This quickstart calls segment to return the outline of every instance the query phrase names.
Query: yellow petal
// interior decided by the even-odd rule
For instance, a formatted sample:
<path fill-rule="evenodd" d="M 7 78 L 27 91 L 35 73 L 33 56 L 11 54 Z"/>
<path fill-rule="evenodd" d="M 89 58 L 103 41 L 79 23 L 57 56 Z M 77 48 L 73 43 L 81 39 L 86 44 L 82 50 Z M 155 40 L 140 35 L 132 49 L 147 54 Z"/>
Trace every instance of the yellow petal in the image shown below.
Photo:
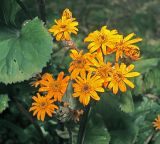
<path fill-rule="evenodd" d="M 91 97 L 96 100 L 100 100 L 100 98 L 96 92 L 94 91 L 91 92 Z"/>
<path fill-rule="evenodd" d="M 113 93 L 116 94 L 117 94 L 118 90 L 118 83 L 116 81 L 113 86 Z"/>
<path fill-rule="evenodd" d="M 126 86 L 124 82 L 122 81 L 120 81 L 118 85 L 119 85 L 119 87 L 122 92 L 126 92 L 127 88 L 126 90 Z"/>
<path fill-rule="evenodd" d="M 45 110 L 42 110 L 41 115 L 41 120 L 44 121 L 45 115 Z"/>
<path fill-rule="evenodd" d="M 86 96 L 83 100 L 83 104 L 85 105 L 89 105 L 88 104 L 90 100 L 90 96 Z"/>
<path fill-rule="evenodd" d="M 111 81 L 108 86 L 109 89 L 112 89 L 114 83 L 112 82 L 114 81 Z"/>
<path fill-rule="evenodd" d="M 135 66 L 132 64 L 130 64 L 127 68 L 126 70 L 129 72 L 133 70 Z"/>
<path fill-rule="evenodd" d="M 59 41 L 60 41 L 61 37 L 62 39 L 63 33 L 59 33 L 58 35 L 57 33 L 56 40 Z"/>
<path fill-rule="evenodd" d="M 130 40 L 125 43 L 128 45 L 142 41 L 142 38 L 136 38 L 131 40 Z"/>
<path fill-rule="evenodd" d="M 97 87 L 99 88 L 95 88 L 95 91 L 102 92 L 104 92 L 104 89 L 101 87 Z"/>
<path fill-rule="evenodd" d="M 130 39 L 134 36 L 136 35 L 133 33 L 132 33 L 128 35 L 124 38 L 124 42 L 128 41 Z"/>
<path fill-rule="evenodd" d="M 108 54 L 107 53 L 107 49 L 105 45 L 103 43 L 102 45 L 102 50 L 104 55 Z"/>
<path fill-rule="evenodd" d="M 83 69 L 80 71 L 80 75 L 83 80 L 86 81 L 86 73 L 85 69 Z"/>
<path fill-rule="evenodd" d="M 64 75 L 64 72 L 60 72 L 58 75 L 57 81 L 58 80 L 62 80 Z"/>
<path fill-rule="evenodd" d="M 129 86 L 132 88 L 134 88 L 134 84 L 129 80 L 127 79 L 122 80 Z"/>
<path fill-rule="evenodd" d="M 126 74 L 125 73 L 125 77 L 135 77 L 140 75 L 140 73 L 136 72 L 131 72 Z"/>
<path fill-rule="evenodd" d="M 73 93 L 72 96 L 75 97 L 79 97 L 79 94 L 77 93 Z"/>

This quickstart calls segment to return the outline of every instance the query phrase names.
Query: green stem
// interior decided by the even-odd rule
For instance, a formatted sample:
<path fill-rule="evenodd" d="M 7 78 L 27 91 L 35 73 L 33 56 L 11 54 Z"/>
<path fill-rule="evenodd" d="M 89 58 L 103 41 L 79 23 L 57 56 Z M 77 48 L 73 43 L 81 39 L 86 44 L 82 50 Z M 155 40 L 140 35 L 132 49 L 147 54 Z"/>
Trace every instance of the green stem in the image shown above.
<path fill-rule="evenodd" d="M 87 124 L 89 115 L 91 110 L 91 106 L 89 105 L 85 108 L 83 116 L 80 122 L 80 126 L 78 134 L 77 144 L 83 144 L 84 142 L 85 135 L 86 129 Z"/>
<path fill-rule="evenodd" d="M 45 0 L 37 0 L 39 12 L 41 20 L 46 24 L 46 13 L 45 4 Z"/>

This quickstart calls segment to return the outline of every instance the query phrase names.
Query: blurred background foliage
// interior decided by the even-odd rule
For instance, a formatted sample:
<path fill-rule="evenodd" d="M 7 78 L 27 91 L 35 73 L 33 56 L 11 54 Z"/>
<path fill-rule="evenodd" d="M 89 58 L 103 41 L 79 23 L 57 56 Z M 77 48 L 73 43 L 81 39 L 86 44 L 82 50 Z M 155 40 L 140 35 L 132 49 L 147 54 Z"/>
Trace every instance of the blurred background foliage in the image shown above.
<path fill-rule="evenodd" d="M 91 112 L 87 125 L 86 134 L 84 142 L 86 144 L 160 144 L 160 132 L 156 132 L 153 127 L 152 123 L 157 115 L 160 114 L 160 0 L 67 0 L 45 0 L 46 6 L 47 27 L 49 28 L 60 15 L 65 8 L 69 8 L 73 12 L 73 16 L 76 17 L 79 23 L 79 36 L 73 37 L 79 48 L 82 48 L 86 50 L 86 45 L 82 42 L 88 33 L 101 28 L 101 26 L 106 25 L 111 29 L 118 29 L 119 32 L 126 35 L 132 32 L 136 33 L 138 37 L 142 37 L 143 41 L 140 45 L 142 58 L 137 62 L 135 62 L 136 70 L 142 73 L 141 76 L 134 80 L 136 85 L 135 89 L 124 94 L 113 95 L 108 91 L 102 95 L 100 102 L 96 103 Z M 67 120 L 67 115 L 61 115 L 59 119 L 54 118 L 48 119 L 43 123 L 39 122 L 28 113 L 28 110 L 31 104 L 31 97 L 36 93 L 36 89 L 33 88 L 27 83 L 31 81 L 25 81 L 14 85 L 14 96 L 12 92 L 8 92 L 8 88 L 1 83 L 0 88 L 0 144 L 49 144 L 53 143 L 58 144 L 76 144 L 76 140 L 78 129 L 78 124 L 74 124 L 71 120 Z M 15 0 L 6 0 L 5 5 L 0 5 L 0 13 L 1 25 L 4 25 L 4 20 L 7 25 L 15 28 L 19 28 L 29 19 L 39 16 L 37 0 L 22 0 L 26 8 L 22 10 Z M 62 44 L 56 44 L 53 39 L 53 51 L 52 58 L 43 71 L 51 72 L 55 76 L 61 71 L 68 73 L 67 69 L 71 60 L 68 56 L 69 52 Z M 74 100 L 65 96 L 66 100 L 70 102 L 72 107 L 76 108 Z M 4 0 L 0 0 L 3 4 Z M 4 18 L 3 12 L 6 14 Z M 71 93 L 66 95 L 71 95 Z"/>

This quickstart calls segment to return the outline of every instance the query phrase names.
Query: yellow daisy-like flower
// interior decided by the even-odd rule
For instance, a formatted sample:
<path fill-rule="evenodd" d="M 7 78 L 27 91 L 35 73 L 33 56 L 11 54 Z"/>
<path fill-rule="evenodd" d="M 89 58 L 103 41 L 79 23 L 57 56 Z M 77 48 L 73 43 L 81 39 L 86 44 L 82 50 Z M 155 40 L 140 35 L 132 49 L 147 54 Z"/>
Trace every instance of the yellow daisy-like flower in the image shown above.
<path fill-rule="evenodd" d="M 73 96 L 74 97 L 79 97 L 79 101 L 84 105 L 88 105 L 89 101 L 90 101 L 90 97 L 97 101 L 101 99 L 100 98 L 97 93 L 98 92 L 104 92 L 104 89 L 102 87 L 104 80 L 102 79 L 98 76 L 94 75 L 92 76 L 91 72 L 89 72 L 86 76 L 86 72 L 83 74 L 82 74 L 75 79 L 76 83 L 73 84 L 74 91 Z"/>
<path fill-rule="evenodd" d="M 160 130 L 160 116 L 159 114 L 153 123 L 153 127 L 154 126 L 156 130 Z"/>
<path fill-rule="evenodd" d="M 68 19 L 72 18 L 72 13 L 67 7 L 63 12 L 62 17 L 66 17 Z"/>
<path fill-rule="evenodd" d="M 89 34 L 84 40 L 84 42 L 91 42 L 88 46 L 88 48 L 90 51 L 92 53 L 101 48 L 104 55 L 108 54 L 107 53 L 107 49 L 108 47 L 110 48 L 114 48 L 116 42 L 118 42 L 121 38 L 122 36 L 118 34 L 117 30 L 108 30 L 106 26 L 103 26 L 100 31 L 97 30 Z"/>
<path fill-rule="evenodd" d="M 51 74 L 47 73 L 46 73 L 42 76 L 42 80 L 39 81 L 40 85 L 39 92 L 48 92 L 48 94 L 50 97 L 54 97 L 55 100 L 62 101 L 62 98 L 64 94 L 66 91 L 68 85 L 69 77 L 69 76 L 64 77 L 64 72 L 60 72 L 58 76 L 57 80 L 54 79 Z"/>
<path fill-rule="evenodd" d="M 52 113 L 53 114 L 55 109 L 59 109 L 58 108 L 54 103 L 53 105 L 54 100 L 47 96 L 41 96 L 38 92 L 37 96 L 38 97 L 34 96 L 31 98 L 36 102 L 33 102 L 31 108 L 30 107 L 29 111 L 34 111 L 33 116 L 37 115 L 37 119 L 40 120 L 44 121 L 46 113 L 49 117 L 52 117 Z"/>
<path fill-rule="evenodd" d="M 114 49 L 112 50 L 116 52 L 116 61 L 118 61 L 120 57 L 121 59 L 123 56 L 124 55 L 132 59 L 132 60 L 136 60 L 139 59 L 140 55 L 139 47 L 135 45 L 134 44 L 143 40 L 141 38 L 137 38 L 131 39 L 131 38 L 136 35 L 133 33 L 132 33 L 127 36 L 123 38 L 118 42 L 116 44 Z"/>
<path fill-rule="evenodd" d="M 109 62 L 105 63 L 104 60 L 103 56 L 101 51 L 97 51 L 96 57 L 92 59 L 90 59 L 90 60 L 94 67 L 90 67 L 90 71 L 95 72 L 95 75 L 100 76 L 104 81 L 104 87 L 107 87 L 108 83 L 108 80 L 107 80 L 109 76 L 110 72 L 111 74 L 112 68 L 112 63 Z"/>
<path fill-rule="evenodd" d="M 108 77 L 108 81 L 110 81 L 109 85 L 108 86 L 109 89 L 112 89 L 113 87 L 113 93 L 116 94 L 117 94 L 119 88 L 121 90 L 119 91 L 126 92 L 127 88 L 126 87 L 126 83 L 129 87 L 134 88 L 134 84 L 129 80 L 127 78 L 139 76 L 141 74 L 137 72 L 130 72 L 134 69 L 134 65 L 132 64 L 127 67 L 123 62 L 120 66 L 119 66 L 118 62 L 117 64 L 115 64 L 114 70 L 112 72 L 109 78 Z"/>
<path fill-rule="evenodd" d="M 83 54 L 83 51 L 78 52 L 77 50 L 71 50 L 71 52 L 70 56 L 73 60 L 70 64 L 69 71 L 71 74 L 71 79 L 75 79 L 79 74 L 84 74 L 86 70 L 87 71 L 88 71 L 90 67 L 91 63 L 88 59 L 92 57 L 90 53 Z"/>
<path fill-rule="evenodd" d="M 68 41 L 71 40 L 71 36 L 70 38 L 71 33 L 76 34 L 77 34 L 78 29 L 75 27 L 78 26 L 78 22 L 74 20 L 76 19 L 74 18 L 69 19 L 65 16 L 62 16 L 62 18 L 58 20 L 55 20 L 56 25 L 53 25 L 49 30 L 49 32 L 53 33 L 53 36 L 56 36 L 56 39 L 57 41 L 64 40 Z"/>

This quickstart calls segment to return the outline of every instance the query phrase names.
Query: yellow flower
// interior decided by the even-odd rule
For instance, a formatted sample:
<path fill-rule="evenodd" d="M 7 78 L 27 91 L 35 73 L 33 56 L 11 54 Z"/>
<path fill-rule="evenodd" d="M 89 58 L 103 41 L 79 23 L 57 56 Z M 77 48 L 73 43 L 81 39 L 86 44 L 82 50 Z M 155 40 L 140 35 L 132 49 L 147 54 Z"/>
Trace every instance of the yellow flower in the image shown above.
<path fill-rule="evenodd" d="M 71 50 L 71 52 L 70 56 L 73 60 L 70 65 L 69 70 L 69 71 L 71 74 L 71 78 L 74 79 L 80 74 L 84 74 L 86 70 L 87 71 L 88 71 L 90 67 L 91 64 L 88 59 L 91 58 L 91 54 L 89 53 L 83 54 L 83 53 L 82 49 L 79 53 L 77 50 Z"/>
<path fill-rule="evenodd" d="M 104 87 L 107 87 L 108 83 L 108 80 L 107 80 L 109 76 L 109 72 L 110 74 L 112 70 L 112 64 L 109 62 L 105 63 L 104 60 L 103 56 L 101 51 L 98 50 L 95 58 L 90 59 L 90 60 L 94 67 L 90 67 L 90 71 L 95 72 L 95 75 L 100 76 L 104 81 Z"/>
<path fill-rule="evenodd" d="M 62 17 L 66 17 L 68 19 L 72 18 L 72 13 L 67 7 L 63 12 Z"/>
<path fill-rule="evenodd" d="M 49 32 L 53 33 L 53 36 L 56 36 L 56 40 L 58 41 L 62 40 L 66 40 L 67 41 L 71 39 L 70 37 L 71 33 L 77 34 L 78 29 L 75 27 L 79 24 L 77 23 L 79 22 L 75 21 L 75 18 L 68 19 L 66 16 L 62 16 L 62 18 L 58 20 L 55 20 L 56 25 L 53 25 L 49 30 Z"/>
<path fill-rule="evenodd" d="M 60 72 L 58 76 L 57 80 L 54 79 L 51 74 L 47 73 L 46 73 L 42 76 L 42 80 L 40 80 L 40 85 L 39 92 L 48 92 L 48 94 L 50 97 L 54 97 L 55 100 L 62 101 L 62 98 L 64 94 L 66 91 L 68 85 L 69 77 L 70 76 L 66 76 L 64 79 L 64 72 Z"/>
<path fill-rule="evenodd" d="M 123 38 L 118 42 L 116 44 L 114 49 L 112 50 L 116 52 L 116 61 L 118 61 L 120 57 L 121 59 L 123 56 L 123 54 L 128 57 L 132 59 L 132 60 L 136 60 L 139 59 L 140 55 L 139 47 L 135 45 L 134 44 L 143 40 L 141 38 L 137 38 L 131 39 L 131 38 L 136 35 L 133 33 L 132 33 L 127 36 Z"/>
<path fill-rule="evenodd" d="M 86 76 L 86 72 L 83 74 L 82 74 L 75 79 L 76 83 L 73 84 L 74 91 L 73 96 L 74 97 L 79 97 L 79 101 L 84 105 L 88 105 L 89 101 L 90 101 L 90 97 L 97 101 L 101 99 L 100 98 L 97 93 L 97 91 L 100 92 L 104 92 L 104 89 L 102 87 L 104 80 L 102 80 L 99 76 L 93 75 L 93 77 L 90 71 Z"/>
<path fill-rule="evenodd" d="M 44 97 L 42 96 L 38 93 L 36 98 L 36 96 L 33 96 L 32 99 L 36 102 L 33 102 L 31 108 L 30 107 L 29 111 L 34 111 L 33 116 L 37 115 L 37 119 L 40 120 L 44 121 L 46 113 L 49 117 L 52 117 L 52 113 L 53 114 L 55 109 L 59 109 L 58 108 L 55 104 L 52 103 L 55 101 L 49 98 L 51 97 L 45 96 Z"/>
<path fill-rule="evenodd" d="M 154 126 L 156 130 L 160 130 L 160 115 L 158 115 L 158 116 L 153 123 L 153 127 Z"/>
<path fill-rule="evenodd" d="M 106 26 L 103 26 L 100 31 L 97 30 L 89 34 L 84 40 L 84 42 L 92 42 L 88 45 L 88 49 L 89 49 L 91 53 L 96 51 L 97 50 L 101 48 L 103 52 L 104 55 L 108 54 L 107 53 L 107 49 L 108 47 L 113 49 L 115 45 L 115 43 L 119 41 L 120 40 L 122 36 L 118 34 L 117 30 L 108 30 Z"/>
<path fill-rule="evenodd" d="M 116 94 L 117 94 L 119 88 L 121 90 L 119 91 L 126 92 L 127 88 L 126 89 L 126 84 L 132 88 L 134 88 L 134 84 L 129 80 L 127 78 L 139 76 L 141 74 L 137 72 L 130 72 L 134 69 L 134 65 L 132 64 L 127 67 L 126 66 L 123 62 L 120 66 L 119 66 L 118 62 L 117 65 L 116 63 L 114 69 L 110 75 L 110 78 L 109 76 L 108 81 L 110 81 L 109 85 L 108 86 L 109 89 L 112 89 L 113 87 L 113 93 Z"/>

